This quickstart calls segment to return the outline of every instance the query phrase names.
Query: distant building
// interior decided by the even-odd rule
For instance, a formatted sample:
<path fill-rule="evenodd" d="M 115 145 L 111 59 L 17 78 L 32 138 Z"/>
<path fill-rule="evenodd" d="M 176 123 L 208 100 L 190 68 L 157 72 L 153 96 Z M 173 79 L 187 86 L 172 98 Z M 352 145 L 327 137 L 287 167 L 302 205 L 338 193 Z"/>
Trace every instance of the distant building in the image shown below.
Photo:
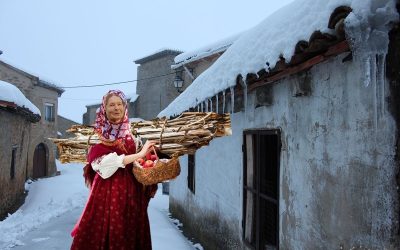
<path fill-rule="evenodd" d="M 149 55 L 133 61 L 140 66 L 137 67 L 137 83 L 136 94 L 133 96 L 128 95 L 129 103 L 130 103 L 128 109 L 130 118 L 140 118 L 146 120 L 148 120 L 156 118 L 157 114 L 166 107 L 188 86 L 189 82 L 179 90 L 173 86 L 176 75 L 175 70 L 170 67 L 175 63 L 174 58 L 183 52 L 169 49 L 164 49 Z M 96 111 L 100 106 L 101 100 L 97 103 L 86 105 L 87 111 L 83 116 L 83 124 L 87 125 L 91 125 L 94 123 L 96 115 Z M 180 71 L 178 74 L 181 75 Z"/>
<path fill-rule="evenodd" d="M 65 131 L 70 128 L 74 125 L 76 125 L 81 124 L 64 117 L 60 115 L 58 115 L 58 121 L 57 128 L 58 138 L 68 138 L 74 136 L 74 134 L 67 132 Z"/>
<path fill-rule="evenodd" d="M 239 38 L 241 34 L 239 34 L 221 40 L 205 46 L 201 48 L 183 53 L 178 55 L 174 59 L 174 64 L 171 65 L 171 69 L 175 72 L 175 80 L 181 80 L 182 87 L 180 90 L 181 92 L 185 90 L 193 81 L 213 64 L 233 43 L 235 41 Z"/>
<path fill-rule="evenodd" d="M 30 125 L 29 149 L 28 152 L 26 178 L 37 178 L 54 175 L 56 171 L 55 157 L 56 153 L 56 146 L 48 138 L 57 138 L 57 127 L 58 117 L 57 113 L 58 107 L 58 99 L 64 91 L 64 90 L 27 72 L 17 68 L 3 61 L 0 61 L 0 80 L 10 83 L 19 88 L 26 97 L 28 99 L 39 109 L 42 114 L 41 120 L 39 122 Z"/>
<path fill-rule="evenodd" d="M 0 122 L 1 126 L 0 135 L 0 213 L 0 221 L 9 213 L 13 212 L 23 203 L 25 188 L 24 184 L 27 177 L 27 167 L 28 155 L 31 138 L 31 124 L 39 122 L 41 118 L 39 114 L 34 113 L 36 108 L 32 103 L 33 110 L 28 107 L 31 105 L 23 105 L 30 102 L 16 86 L 7 83 L 0 80 Z"/>
<path fill-rule="evenodd" d="M 175 74 L 171 67 L 174 63 L 174 57 L 183 52 L 169 49 L 165 49 L 160 51 L 139 59 L 135 60 L 135 63 L 139 65 L 137 69 L 137 77 L 138 79 L 136 92 L 139 96 L 136 102 L 135 109 L 135 117 L 139 117 L 148 120 L 156 118 L 157 114 L 162 110 L 180 94 L 174 86 Z"/>

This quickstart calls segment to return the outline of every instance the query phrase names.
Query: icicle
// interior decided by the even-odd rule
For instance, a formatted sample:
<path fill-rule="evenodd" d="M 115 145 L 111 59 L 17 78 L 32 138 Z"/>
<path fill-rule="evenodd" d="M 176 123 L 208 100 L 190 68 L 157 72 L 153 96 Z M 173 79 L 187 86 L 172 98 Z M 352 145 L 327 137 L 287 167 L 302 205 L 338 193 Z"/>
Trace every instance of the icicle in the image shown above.
<path fill-rule="evenodd" d="M 382 86 L 383 94 L 382 98 L 383 108 L 383 114 L 386 114 L 386 53 L 382 55 L 382 62 L 381 66 L 382 72 L 381 77 L 382 75 Z"/>
<path fill-rule="evenodd" d="M 230 87 L 231 101 L 231 112 L 233 115 L 234 111 L 234 88 L 232 87 Z"/>
<path fill-rule="evenodd" d="M 200 112 L 199 105 L 197 105 L 197 112 Z"/>
<path fill-rule="evenodd" d="M 208 112 L 208 100 L 205 100 L 205 112 Z"/>
<path fill-rule="evenodd" d="M 376 63 L 376 55 L 373 55 L 368 58 L 369 64 L 369 69 L 370 71 L 368 76 L 369 78 L 369 83 L 366 85 L 367 87 L 370 82 L 372 85 L 372 89 L 373 87 L 374 94 L 373 98 L 374 98 L 373 102 L 374 108 L 374 121 L 375 129 L 379 128 L 378 127 L 378 110 L 379 90 L 377 84 L 377 80 Z"/>
<path fill-rule="evenodd" d="M 210 112 L 213 112 L 213 103 L 212 98 L 208 99 L 210 100 Z"/>
<path fill-rule="evenodd" d="M 385 113 L 385 97 L 386 99 L 385 90 L 385 83 L 386 85 L 385 78 L 386 80 L 385 70 L 386 64 L 385 66 L 386 56 L 385 54 L 378 54 L 377 59 L 377 82 L 379 89 L 379 97 L 378 102 L 380 106 L 380 114 L 382 117 Z"/>
<path fill-rule="evenodd" d="M 247 84 L 244 84 L 243 94 L 244 98 L 244 112 L 246 120 L 248 120 L 247 117 L 247 97 L 248 99 L 247 92 Z"/>
<path fill-rule="evenodd" d="M 364 58 L 364 69 L 365 75 L 363 80 L 365 88 L 366 87 L 368 87 L 371 81 L 371 57 L 368 57 Z"/>
<path fill-rule="evenodd" d="M 200 103 L 201 111 L 202 112 L 204 112 L 203 107 L 203 102 Z"/>
<path fill-rule="evenodd" d="M 223 92 L 223 102 L 222 113 L 225 113 L 225 89 Z"/>
<path fill-rule="evenodd" d="M 216 113 L 219 113 L 219 101 L 218 96 L 219 96 L 217 93 L 216 98 Z"/>

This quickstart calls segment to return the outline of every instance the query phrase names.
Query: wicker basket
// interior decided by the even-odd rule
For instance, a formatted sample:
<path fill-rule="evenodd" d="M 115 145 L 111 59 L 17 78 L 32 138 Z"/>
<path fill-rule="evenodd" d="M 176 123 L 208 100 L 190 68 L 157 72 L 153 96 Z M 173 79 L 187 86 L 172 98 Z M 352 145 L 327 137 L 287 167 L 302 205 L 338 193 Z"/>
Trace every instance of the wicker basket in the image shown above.
<path fill-rule="evenodd" d="M 170 159 L 161 159 L 156 161 L 154 166 L 149 168 L 143 168 L 139 163 L 135 161 L 132 171 L 137 180 L 141 183 L 145 185 L 150 185 L 159 183 L 176 178 L 180 173 L 180 166 L 178 157 L 173 157 Z"/>

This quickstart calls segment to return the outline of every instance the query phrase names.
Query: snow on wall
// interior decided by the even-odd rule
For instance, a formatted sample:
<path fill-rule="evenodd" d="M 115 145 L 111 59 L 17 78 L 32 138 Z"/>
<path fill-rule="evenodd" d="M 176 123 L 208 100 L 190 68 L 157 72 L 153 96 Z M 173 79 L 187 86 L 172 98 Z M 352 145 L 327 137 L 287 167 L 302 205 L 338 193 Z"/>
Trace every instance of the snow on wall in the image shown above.
<path fill-rule="evenodd" d="M 273 86 L 273 105 L 255 108 L 255 93 L 248 96 L 247 112 L 240 112 L 232 115 L 233 136 L 215 139 L 210 145 L 199 150 L 196 154 L 196 194 L 192 195 L 185 187 L 187 173 L 183 172 L 176 181 L 171 183 L 170 192 L 171 198 L 188 206 L 199 207 L 206 212 L 220 208 L 220 220 L 236 221 L 233 225 L 238 233 L 237 238 L 241 237 L 242 203 L 242 154 L 241 150 L 243 129 L 265 128 L 270 129 L 281 129 L 282 148 L 280 170 L 280 245 L 282 249 L 339 249 L 341 245 L 346 249 L 359 245 L 373 249 L 394 249 L 393 234 L 397 221 L 397 216 L 395 207 L 397 194 L 395 178 L 396 174 L 396 166 L 394 160 L 396 126 L 384 100 L 388 93 L 388 81 L 381 81 L 378 70 L 368 85 L 363 85 L 364 65 L 359 61 L 342 63 L 343 55 L 332 59 L 311 69 L 311 96 L 293 97 L 299 81 L 305 80 L 298 75 L 284 80 Z M 208 218 L 198 218 L 193 214 L 200 224 Z M 385 85 L 383 94 L 379 92 L 381 85 Z M 181 165 L 186 169 L 186 163 L 184 158 Z M 376 65 L 375 69 L 379 69 L 382 65 Z M 194 204 L 186 204 L 189 199 Z"/>
<path fill-rule="evenodd" d="M 40 111 L 33 103 L 29 101 L 19 89 L 15 86 L 9 83 L 0 80 L 0 100 L 9 102 L 14 103 L 18 106 L 20 107 L 29 109 L 33 114 L 36 114 L 41 115 Z"/>
<path fill-rule="evenodd" d="M 245 76 L 249 73 L 256 73 L 262 69 L 268 70 L 266 65 L 267 61 L 272 69 L 281 55 L 288 60 L 293 54 L 296 43 L 301 40 L 307 40 L 313 31 L 331 32 L 327 28 L 330 15 L 335 8 L 344 5 L 349 6 L 354 10 L 345 21 L 347 35 L 352 44 L 352 50 L 359 51 L 362 56 L 374 46 L 381 51 L 386 51 L 384 45 L 387 40 L 387 32 L 390 27 L 389 23 L 399 19 L 395 6 L 396 0 L 315 0 L 296 0 L 269 16 L 263 21 L 252 29 L 242 34 L 240 38 L 206 71 L 199 76 L 194 82 L 165 109 L 159 113 L 158 117 L 175 115 L 196 106 L 204 100 L 213 96 L 226 89 L 235 85 L 237 75 Z M 368 64 L 374 64 L 369 62 L 364 65 L 368 69 Z M 364 62 L 370 60 L 363 57 Z"/>

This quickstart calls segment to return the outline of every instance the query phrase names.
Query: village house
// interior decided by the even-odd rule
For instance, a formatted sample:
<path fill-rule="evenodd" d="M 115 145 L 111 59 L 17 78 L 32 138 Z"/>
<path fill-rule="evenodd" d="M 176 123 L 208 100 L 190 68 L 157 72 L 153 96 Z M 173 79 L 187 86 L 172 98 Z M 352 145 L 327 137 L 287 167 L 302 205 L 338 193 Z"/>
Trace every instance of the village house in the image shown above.
<path fill-rule="evenodd" d="M 180 176 L 170 183 L 170 212 L 183 223 L 184 231 L 199 240 L 204 249 L 400 249 L 399 200 L 399 120 L 400 52 L 399 3 L 394 0 L 383 1 L 367 0 L 338 0 L 316 1 L 296 0 L 268 17 L 261 23 L 239 37 L 209 69 L 195 79 L 193 83 L 157 116 L 175 116 L 186 110 L 214 111 L 220 113 L 231 112 L 232 136 L 214 139 L 209 146 L 198 149 L 193 159 L 183 155 L 180 160 L 182 168 Z"/>
<path fill-rule="evenodd" d="M 79 125 L 80 123 L 73 121 L 60 115 L 58 115 L 57 130 L 57 138 L 62 138 L 64 139 L 69 138 L 74 136 L 74 134 L 66 131 L 74 125 Z"/>
<path fill-rule="evenodd" d="M 135 105 L 135 117 L 141 118 L 145 120 L 150 120 L 156 118 L 157 114 L 171 103 L 179 94 L 179 93 L 173 84 L 175 75 L 171 67 L 174 62 L 174 57 L 183 52 L 170 49 L 163 49 L 161 50 L 141 58 L 134 61 L 138 65 L 137 70 L 137 78 L 138 78 L 136 90 L 136 94 L 139 96 Z"/>
<path fill-rule="evenodd" d="M 27 164 L 30 136 L 30 129 L 31 123 L 35 123 L 40 121 L 40 110 L 30 102 L 22 93 L 18 88 L 13 85 L 0 80 L 0 122 L 2 126 L 0 133 L 0 221 L 8 214 L 12 212 L 23 203 L 24 198 Z"/>
<path fill-rule="evenodd" d="M 184 88 L 175 89 L 174 84 L 175 75 L 174 70 L 170 68 L 174 63 L 174 58 L 183 52 L 169 49 L 163 49 L 134 61 L 138 65 L 137 70 L 137 80 L 136 94 L 126 94 L 129 101 L 128 111 L 130 119 L 139 119 L 150 120 L 156 118 L 157 114 L 176 98 Z M 83 116 L 83 124 L 88 125 L 94 124 L 97 110 L 101 106 L 101 101 L 86 106 L 87 111 Z"/>
<path fill-rule="evenodd" d="M 56 146 L 48 138 L 57 138 L 57 128 L 58 118 L 57 114 L 58 106 L 58 99 L 64 91 L 64 90 L 51 83 L 45 81 L 40 78 L 15 67 L 3 61 L 0 61 L 0 80 L 10 83 L 19 88 L 24 95 L 39 109 L 42 115 L 40 121 L 30 125 L 29 132 L 29 144 L 28 154 L 26 162 L 27 168 L 25 179 L 32 178 L 37 178 L 55 175 L 57 170 L 55 162 Z"/>
<path fill-rule="evenodd" d="M 239 35 L 235 35 L 195 50 L 182 53 L 178 55 L 174 58 L 174 64 L 171 65 L 171 69 L 175 71 L 174 85 L 176 89 L 177 87 L 179 93 L 183 92 L 196 78 L 196 77 L 202 73 L 207 69 L 231 46 L 233 42 L 239 38 L 240 34 Z"/>

